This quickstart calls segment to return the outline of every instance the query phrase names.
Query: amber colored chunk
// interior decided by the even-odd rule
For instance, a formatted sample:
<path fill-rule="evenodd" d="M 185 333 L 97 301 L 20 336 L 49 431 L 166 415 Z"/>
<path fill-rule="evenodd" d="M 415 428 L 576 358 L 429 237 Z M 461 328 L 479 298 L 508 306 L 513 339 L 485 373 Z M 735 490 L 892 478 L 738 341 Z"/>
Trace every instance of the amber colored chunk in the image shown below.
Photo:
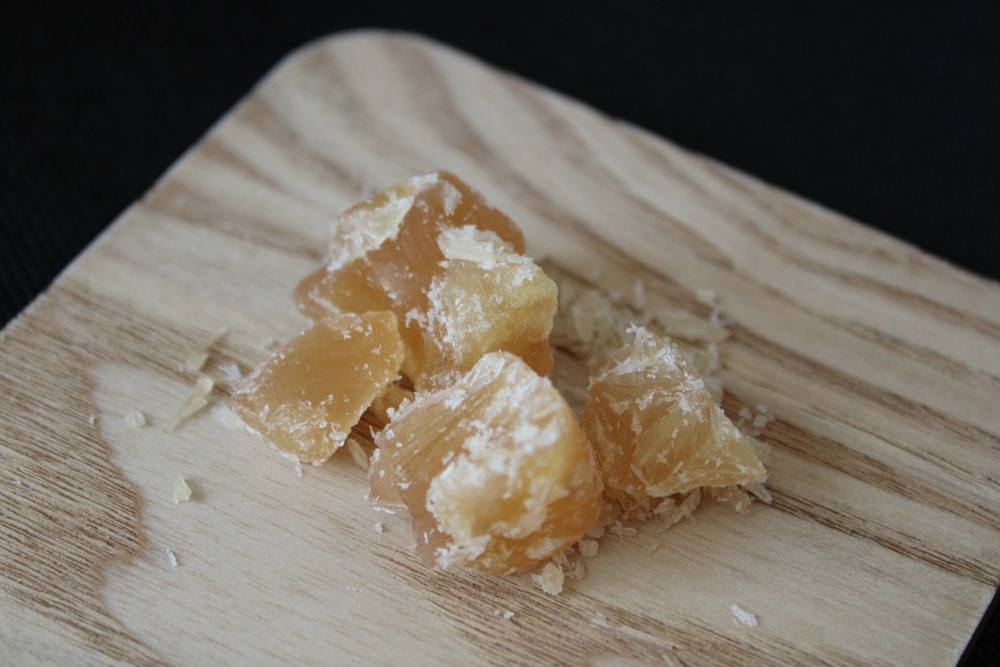
<path fill-rule="evenodd" d="M 423 367 L 423 338 L 418 317 L 427 311 L 427 292 L 434 277 L 442 273 L 444 256 L 438 242 L 441 232 L 447 228 L 471 225 L 479 229 L 493 232 L 519 252 L 524 252 L 523 236 L 514 223 L 490 204 L 475 190 L 449 172 L 436 172 L 414 177 L 377 194 L 343 213 L 336 222 L 329 250 L 330 264 L 302 280 L 293 295 L 301 311 L 314 320 L 333 312 L 364 312 L 372 310 L 392 310 L 399 319 L 407 354 L 402 371 L 415 382 Z"/>
<path fill-rule="evenodd" d="M 452 386 L 419 394 L 376 437 L 377 449 L 369 471 L 370 497 L 375 506 L 392 510 L 402 505 L 411 512 L 418 551 L 427 563 L 438 567 L 463 566 L 498 575 L 528 569 L 579 540 L 595 521 L 602 504 L 601 483 L 591 449 L 564 400 L 547 379 L 540 377 L 518 357 L 505 352 L 488 353 Z"/>
<path fill-rule="evenodd" d="M 635 341 L 610 359 L 592 380 L 581 423 L 596 450 L 608 493 L 626 506 L 652 499 L 688 492 L 701 487 L 718 487 L 763 482 L 767 474 L 747 439 L 712 399 L 702 380 L 696 376 L 673 344 L 640 328 L 634 328 Z"/>
<path fill-rule="evenodd" d="M 246 424 L 286 454 L 303 462 L 318 463 L 330 457 L 346 440 L 368 406 L 397 378 L 403 357 L 403 350 L 395 315 L 389 311 L 361 314 L 341 314 L 320 319 L 253 372 L 232 397 L 233 407 Z"/>
<path fill-rule="evenodd" d="M 558 304 L 557 287 L 531 259 L 516 252 L 495 234 L 468 226 L 444 231 L 439 241 L 444 257 L 443 272 L 435 277 L 428 292 L 429 304 L 425 326 L 424 370 L 418 389 L 446 386 L 462 373 L 470 369 L 486 353 L 501 350 L 516 354 L 541 375 L 547 374 L 553 366 L 553 357 L 548 338 Z"/>

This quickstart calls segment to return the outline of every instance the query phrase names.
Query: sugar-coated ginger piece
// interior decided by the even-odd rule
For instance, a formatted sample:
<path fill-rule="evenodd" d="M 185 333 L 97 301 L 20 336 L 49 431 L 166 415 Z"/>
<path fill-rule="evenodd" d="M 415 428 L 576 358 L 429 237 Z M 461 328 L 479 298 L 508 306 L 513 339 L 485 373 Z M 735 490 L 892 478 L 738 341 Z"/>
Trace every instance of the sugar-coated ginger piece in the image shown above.
<path fill-rule="evenodd" d="M 704 383 L 691 369 L 674 344 L 641 328 L 632 328 L 636 340 L 610 359 L 592 379 L 581 421 L 583 429 L 594 446 L 608 493 L 626 507 L 646 501 L 689 492 L 702 487 L 724 487 L 765 481 L 767 473 L 746 437 L 712 399 Z"/>
<path fill-rule="evenodd" d="M 396 185 L 347 210 L 336 221 L 330 245 L 328 265 L 305 278 L 295 290 L 294 297 L 302 313 L 314 320 L 334 312 L 363 312 L 371 310 L 391 310 L 398 316 L 407 353 L 403 371 L 415 383 L 422 371 L 424 345 L 419 315 L 427 311 L 427 293 L 433 279 L 444 270 L 440 263 L 445 259 L 437 240 L 444 229 L 469 225 L 494 233 L 520 253 L 524 251 L 523 235 L 510 219 L 491 205 L 476 191 L 449 172 L 440 171 L 414 177 Z"/>
<path fill-rule="evenodd" d="M 233 408 L 246 424 L 285 454 L 303 462 L 318 463 L 327 459 L 344 443 L 368 406 L 398 377 L 404 354 L 396 316 L 389 311 L 358 314 L 348 313 L 322 318 L 288 344 L 246 378 L 232 397 Z"/>
<path fill-rule="evenodd" d="M 443 272 L 434 277 L 428 292 L 429 303 L 425 326 L 424 369 L 417 389 L 446 386 L 476 363 L 484 355 L 492 351 L 503 350 L 519 356 L 537 373 L 545 375 L 552 369 L 553 357 L 548 338 L 558 304 L 557 287 L 531 259 L 517 252 L 494 233 L 467 226 L 444 231 L 438 241 L 444 255 Z"/>
<path fill-rule="evenodd" d="M 418 552 L 428 564 L 442 568 L 461 566 L 493 574 L 507 574 L 531 568 L 579 540 L 593 524 L 602 506 L 602 488 L 592 450 L 562 397 L 546 378 L 540 377 L 518 357 L 506 352 L 493 352 L 483 356 L 472 369 L 447 388 L 420 393 L 376 437 L 377 448 L 369 470 L 370 498 L 375 506 L 386 509 L 407 508 L 411 513 Z"/>

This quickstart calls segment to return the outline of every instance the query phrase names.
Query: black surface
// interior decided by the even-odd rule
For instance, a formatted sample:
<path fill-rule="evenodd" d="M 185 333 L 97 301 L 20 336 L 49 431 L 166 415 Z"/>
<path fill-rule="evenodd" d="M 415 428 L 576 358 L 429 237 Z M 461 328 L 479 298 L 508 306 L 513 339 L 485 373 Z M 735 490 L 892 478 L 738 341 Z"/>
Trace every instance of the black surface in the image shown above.
<path fill-rule="evenodd" d="M 356 27 L 392 27 L 426 34 L 655 132 L 915 244 L 966 269 L 997 280 L 1000 237 L 1000 3 L 943 2 L 927 8 L 873 9 L 804 3 L 608 4 L 597 10 L 571 4 L 557 10 L 536 2 L 527 13 L 508 4 L 494 10 L 470 2 L 443 10 L 428 2 L 317 3 L 316 7 L 291 3 L 104 3 L 98 6 L 7 2 L 0 9 L 0 320 L 5 323 L 51 282 L 58 272 L 286 53 L 312 38 Z M 1000 664 L 996 619 L 985 626 L 966 660 L 969 665 Z"/>

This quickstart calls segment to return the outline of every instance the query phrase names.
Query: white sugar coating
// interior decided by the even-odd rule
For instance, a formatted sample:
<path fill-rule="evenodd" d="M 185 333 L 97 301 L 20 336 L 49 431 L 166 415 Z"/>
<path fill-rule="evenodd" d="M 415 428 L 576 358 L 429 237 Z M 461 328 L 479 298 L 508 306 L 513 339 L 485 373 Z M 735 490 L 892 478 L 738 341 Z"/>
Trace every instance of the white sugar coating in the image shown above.
<path fill-rule="evenodd" d="M 451 386 L 417 393 L 417 398 L 376 436 L 377 452 L 370 474 L 371 499 L 377 507 L 407 506 L 413 514 L 417 546 L 424 559 L 438 567 L 467 566 L 499 574 L 523 569 L 562 550 L 577 539 L 596 510 L 594 503 L 599 494 L 593 462 L 586 454 L 586 444 L 563 399 L 547 379 L 540 376 L 518 357 L 504 351 L 486 354 Z M 582 498 L 580 512 L 567 523 L 559 523 L 551 508 L 570 495 Z"/>
<path fill-rule="evenodd" d="M 360 206 L 349 210 L 340 216 L 335 223 L 329 250 L 330 259 L 327 267 L 330 272 L 341 268 L 348 263 L 379 247 L 387 240 L 395 239 L 399 231 L 402 222 L 412 206 L 418 191 L 410 182 L 377 195 L 372 207 Z"/>
<path fill-rule="evenodd" d="M 526 552 L 529 558 L 539 560 L 543 559 L 558 551 L 565 544 L 565 540 L 553 537 L 542 540 L 526 550 Z M 564 557 L 562 562 L 566 562 Z M 563 556 L 562 553 L 557 555 Z"/>
<path fill-rule="evenodd" d="M 547 372 L 552 365 L 547 343 L 557 303 L 557 287 L 531 259 L 517 253 L 495 233 L 466 226 L 442 231 L 438 242 L 446 258 L 442 263 L 443 271 L 433 278 L 427 292 L 428 306 L 425 323 L 425 377 L 418 381 L 418 388 L 439 387 L 448 384 L 453 378 L 435 376 L 441 373 L 463 371 L 471 367 L 479 357 L 493 350 L 504 349 L 523 356 L 539 372 Z"/>
<path fill-rule="evenodd" d="M 628 355 L 618 359 L 617 363 L 608 365 L 595 377 L 595 381 L 605 381 L 615 376 L 642 374 L 652 375 L 651 368 L 659 368 L 672 375 L 677 375 L 683 384 L 681 388 L 696 391 L 704 388 L 703 382 L 691 373 L 679 352 L 677 346 L 667 339 L 655 335 L 645 328 L 633 325 L 626 331 L 635 337 Z M 657 396 L 652 392 L 647 399 L 647 404 Z"/>
<path fill-rule="evenodd" d="M 446 216 L 452 216 L 462 201 L 462 193 L 452 184 L 446 181 L 442 181 L 441 194 L 442 192 L 442 207 Z"/>
<path fill-rule="evenodd" d="M 491 269 L 501 262 L 530 263 L 529 259 L 515 252 L 512 245 L 504 241 L 493 230 L 481 230 L 471 224 L 460 227 L 450 227 L 442 230 L 438 239 L 438 245 L 446 261 L 451 260 L 463 260 L 472 262 L 484 269 Z"/>
<path fill-rule="evenodd" d="M 165 552 L 169 563 L 172 568 L 178 568 L 178 560 L 175 554 L 171 549 L 166 549 Z"/>
<path fill-rule="evenodd" d="M 635 341 L 620 351 L 593 378 L 590 398 L 583 414 L 583 423 L 607 472 L 605 480 L 625 507 L 640 506 L 650 500 L 688 492 L 702 486 L 748 483 L 762 480 L 766 474 L 745 437 L 714 402 L 704 381 L 696 375 L 688 360 L 670 340 L 657 336 L 644 327 L 632 326 L 627 331 Z M 690 513 L 686 505 L 684 511 L 671 519 L 668 526 Z M 630 432 L 621 432 L 630 425 Z"/>

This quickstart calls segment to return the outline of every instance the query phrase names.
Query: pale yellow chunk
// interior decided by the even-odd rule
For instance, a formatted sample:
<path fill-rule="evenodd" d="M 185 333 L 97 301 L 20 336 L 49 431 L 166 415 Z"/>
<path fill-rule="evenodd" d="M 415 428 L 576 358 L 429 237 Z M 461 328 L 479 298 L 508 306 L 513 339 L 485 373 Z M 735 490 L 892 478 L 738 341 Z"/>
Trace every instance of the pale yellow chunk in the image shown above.
<path fill-rule="evenodd" d="M 601 485 L 592 452 L 564 400 L 546 379 L 539 376 L 518 357 L 505 352 L 490 352 L 449 388 L 419 394 L 376 437 L 377 448 L 369 473 L 371 499 L 376 506 L 391 509 L 404 505 L 411 512 L 418 551 L 427 563 L 438 567 L 465 566 L 496 575 L 528 569 L 580 540 L 593 523 L 602 506 Z"/>
<path fill-rule="evenodd" d="M 304 462 L 317 463 L 324 461 L 343 445 L 366 409 L 398 376 L 403 354 L 396 317 L 390 312 L 374 312 L 362 314 L 343 314 L 321 319 L 255 370 L 243 383 L 232 399 L 234 409 L 247 425 L 287 455 Z"/>
<path fill-rule="evenodd" d="M 592 380 L 581 424 L 596 449 L 608 492 L 626 507 L 643 501 L 689 492 L 702 487 L 720 487 L 765 481 L 767 474 L 747 439 L 712 399 L 703 381 L 695 375 L 675 346 L 643 329 L 634 329 L 635 341 L 613 357 Z"/>
<path fill-rule="evenodd" d="M 501 350 L 516 354 L 541 375 L 547 374 L 553 366 L 553 357 L 548 340 L 558 303 L 557 287 L 531 259 L 519 253 L 493 233 L 467 226 L 444 231 L 439 241 L 445 258 L 442 264 L 444 272 L 434 278 L 428 293 L 429 307 L 426 317 L 424 370 L 418 389 L 450 385 L 456 376 L 468 370 L 486 353 Z"/>
<path fill-rule="evenodd" d="M 491 205 L 475 190 L 449 172 L 436 172 L 414 177 L 390 188 L 351 208 L 338 218 L 331 241 L 329 264 L 304 279 L 295 290 L 294 299 L 304 314 L 315 320 L 335 312 L 364 312 L 372 310 L 391 310 L 399 319 L 407 354 L 402 371 L 415 383 L 422 373 L 424 340 L 421 329 L 423 316 L 428 310 L 427 292 L 433 279 L 442 273 L 444 256 L 437 240 L 445 229 L 470 225 L 479 229 L 493 232 L 520 253 L 524 250 L 523 236 L 514 223 Z"/>
<path fill-rule="evenodd" d="M 190 500 L 192 495 L 192 490 L 185 479 L 182 475 L 178 475 L 175 480 L 173 492 L 173 498 L 176 505 Z"/>

